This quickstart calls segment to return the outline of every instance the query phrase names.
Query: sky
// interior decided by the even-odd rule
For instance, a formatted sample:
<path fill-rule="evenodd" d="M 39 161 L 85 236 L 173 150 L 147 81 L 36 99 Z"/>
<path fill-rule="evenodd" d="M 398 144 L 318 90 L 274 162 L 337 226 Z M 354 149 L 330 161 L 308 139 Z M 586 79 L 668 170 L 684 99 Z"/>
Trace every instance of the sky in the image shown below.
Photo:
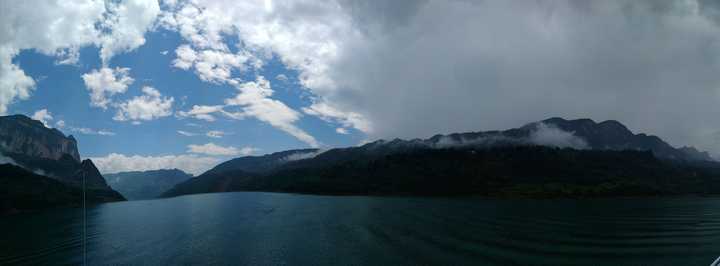
<path fill-rule="evenodd" d="M 551 117 L 619 120 L 632 130 L 657 135 L 675 146 L 692 146 L 720 155 L 720 5 L 715 1 L 694 0 L 586 1 L 467 1 L 463 0 L 387 1 L 334 0 L 258 1 L 205 0 L 41 1 L 0 1 L 0 114 L 25 114 L 78 139 L 81 157 L 91 158 L 103 173 L 176 167 L 196 175 L 226 159 L 305 147 L 328 148 L 354 145 L 381 138 L 425 138 L 436 134 L 510 128 Z"/>

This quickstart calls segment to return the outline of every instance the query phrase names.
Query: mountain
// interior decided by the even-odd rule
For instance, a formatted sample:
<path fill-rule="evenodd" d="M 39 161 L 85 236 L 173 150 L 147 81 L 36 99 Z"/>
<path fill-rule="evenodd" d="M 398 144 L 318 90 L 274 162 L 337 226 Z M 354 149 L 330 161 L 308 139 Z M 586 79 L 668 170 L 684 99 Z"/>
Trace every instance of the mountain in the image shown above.
<path fill-rule="evenodd" d="M 418 139 L 407 141 L 401 140 L 387 141 L 381 140 L 371 144 L 378 146 L 399 148 L 420 147 L 438 148 L 467 146 L 478 147 L 490 147 L 538 145 L 565 148 L 604 150 L 627 150 L 650 151 L 658 158 L 688 161 L 711 161 L 715 160 L 706 152 L 701 152 L 691 147 L 675 148 L 658 137 L 641 133 L 635 134 L 620 122 L 612 120 L 597 123 L 590 119 L 583 119 L 569 120 L 555 117 L 504 131 L 492 131 L 461 133 L 457 133 L 446 135 L 437 135 L 425 140 Z"/>
<path fill-rule="evenodd" d="M 438 195 L 477 194 L 486 195 L 575 196 L 648 195 L 683 194 L 711 194 L 720 192 L 719 165 L 703 153 L 691 148 L 676 149 L 657 137 L 633 133 L 617 121 L 595 122 L 589 119 L 568 120 L 552 118 L 509 130 L 436 135 L 428 139 L 377 141 L 358 147 L 338 148 L 322 152 L 317 150 L 295 150 L 261 156 L 237 158 L 221 164 L 199 176 L 177 185 L 162 195 L 166 197 L 187 194 L 232 191 L 273 191 L 326 194 L 393 194 Z M 287 160 L 288 155 L 294 155 L 297 160 Z"/>
<path fill-rule="evenodd" d="M 0 162 L 12 164 L 21 167 L 34 174 L 33 176 L 27 175 L 10 168 L 2 168 L 8 172 L 0 171 L 0 174 L 10 186 L 14 186 L 11 182 L 22 182 L 16 185 L 27 188 L 39 179 L 33 177 L 38 176 L 55 180 L 70 190 L 84 187 L 103 197 L 89 197 L 88 202 L 102 202 L 124 200 L 122 196 L 109 186 L 92 161 L 88 159 L 81 161 L 76 140 L 71 136 L 66 137 L 63 133 L 56 129 L 47 128 L 39 121 L 34 120 L 22 115 L 13 115 L 9 116 L 0 116 Z M 28 176 L 29 180 L 21 180 L 11 175 Z M 51 184 L 39 180 L 37 184 Z M 21 195 L 16 193 L 10 193 L 2 196 L 15 195 Z M 54 189 L 58 185 L 49 185 Z M 47 204 L 48 208 L 56 204 Z M 40 185 L 40 189 L 48 186 Z M 64 202 L 60 199 L 57 204 Z"/>
<path fill-rule="evenodd" d="M 164 169 L 160 170 L 140 171 L 123 172 L 111 174 L 106 174 L 105 177 L 110 185 L 128 199 L 133 200 L 157 198 L 165 191 L 177 184 L 192 178 L 192 175 L 186 173 L 178 169 Z"/>
<path fill-rule="evenodd" d="M 25 169 L 15 165 L 9 164 L 0 164 L 0 198 L 0 214 L 5 214 L 19 211 L 41 209 L 53 207 L 72 206 L 81 206 L 82 202 L 83 192 L 82 187 L 70 185 L 57 180 L 33 173 Z M 115 201 L 123 197 L 119 194 L 112 190 L 93 188 L 86 188 L 85 195 L 87 202 L 91 203 Z"/>
<path fill-rule="evenodd" d="M 320 149 L 298 149 L 296 150 L 290 150 L 259 156 L 248 156 L 232 159 L 222 163 L 207 171 L 208 174 L 226 172 L 236 170 L 241 170 L 253 173 L 264 173 L 288 162 L 313 157 L 319 153 Z"/>
<path fill-rule="evenodd" d="M 11 153 L 22 154 L 33 157 L 47 159 L 58 160 L 67 155 L 76 161 L 80 162 L 80 156 L 77 147 L 77 143 L 73 136 L 66 137 L 63 133 L 56 129 L 48 129 L 39 121 L 35 120 L 23 115 L 11 115 L 9 116 L 0 116 L 0 143 L 5 153 Z"/>

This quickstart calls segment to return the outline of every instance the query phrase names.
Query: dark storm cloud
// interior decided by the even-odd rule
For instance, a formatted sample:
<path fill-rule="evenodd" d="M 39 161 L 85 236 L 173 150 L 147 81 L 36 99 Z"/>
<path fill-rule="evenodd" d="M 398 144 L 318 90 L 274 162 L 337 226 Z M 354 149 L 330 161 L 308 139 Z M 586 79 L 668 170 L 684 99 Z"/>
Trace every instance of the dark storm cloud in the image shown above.
<path fill-rule="evenodd" d="M 720 28 L 717 1 L 456 1 L 390 2 L 381 1 L 379 5 L 346 1 L 345 8 L 366 35 L 363 41 L 346 45 L 340 59 L 333 64 L 332 77 L 342 89 L 325 97 L 344 108 L 364 114 L 373 124 L 373 137 L 425 137 L 438 133 L 507 128 L 553 116 L 572 118 L 588 117 L 596 120 L 617 119 L 636 131 L 657 134 L 675 145 L 693 145 L 716 152 L 720 151 L 717 138 L 720 127 Z"/>

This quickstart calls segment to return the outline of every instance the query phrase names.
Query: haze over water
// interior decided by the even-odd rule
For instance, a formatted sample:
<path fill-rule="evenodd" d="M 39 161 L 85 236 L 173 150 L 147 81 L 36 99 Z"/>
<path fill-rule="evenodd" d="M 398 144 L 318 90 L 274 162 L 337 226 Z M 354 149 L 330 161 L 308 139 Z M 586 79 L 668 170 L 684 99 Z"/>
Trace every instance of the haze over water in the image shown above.
<path fill-rule="evenodd" d="M 241 192 L 194 195 L 167 199 L 110 203 L 87 208 L 87 261 L 88 265 L 109 264 L 135 264 L 158 265 L 172 264 L 265 265 L 271 264 L 312 265 L 363 264 L 367 265 L 468 264 L 495 265 L 709 265 L 720 253 L 720 198 L 680 198 L 545 200 L 514 200 L 471 198 L 436 198 L 328 196 Z M 57 209 L 4 217 L 0 222 L 5 235 L 0 246 L 0 264 L 82 264 L 82 209 Z"/>

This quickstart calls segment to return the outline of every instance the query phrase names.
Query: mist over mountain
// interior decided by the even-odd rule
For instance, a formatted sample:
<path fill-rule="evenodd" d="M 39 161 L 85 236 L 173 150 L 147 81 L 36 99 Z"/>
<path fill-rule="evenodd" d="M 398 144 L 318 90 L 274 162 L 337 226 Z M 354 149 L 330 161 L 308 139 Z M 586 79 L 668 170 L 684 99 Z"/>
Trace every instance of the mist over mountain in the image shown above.
<path fill-rule="evenodd" d="M 161 170 L 138 171 L 124 172 L 109 174 L 105 174 L 108 183 L 116 190 L 129 200 L 150 199 L 158 197 L 165 191 L 177 184 L 187 180 L 193 176 L 178 169 L 159 169 Z"/>
<path fill-rule="evenodd" d="M 285 151 L 261 156 L 242 157 L 228 161 L 165 192 L 162 196 L 231 191 L 274 191 L 331 194 L 420 194 L 427 195 L 469 194 L 500 195 L 529 194 L 538 196 L 549 195 L 578 195 L 589 196 L 703 193 L 717 193 L 716 174 L 719 165 L 705 153 L 687 147 L 676 149 L 654 135 L 635 134 L 617 121 L 595 122 L 589 119 L 566 120 L 561 118 L 552 118 L 507 130 L 437 135 L 427 139 L 400 140 L 381 140 L 354 147 L 332 149 L 324 151 L 314 149 Z"/>

